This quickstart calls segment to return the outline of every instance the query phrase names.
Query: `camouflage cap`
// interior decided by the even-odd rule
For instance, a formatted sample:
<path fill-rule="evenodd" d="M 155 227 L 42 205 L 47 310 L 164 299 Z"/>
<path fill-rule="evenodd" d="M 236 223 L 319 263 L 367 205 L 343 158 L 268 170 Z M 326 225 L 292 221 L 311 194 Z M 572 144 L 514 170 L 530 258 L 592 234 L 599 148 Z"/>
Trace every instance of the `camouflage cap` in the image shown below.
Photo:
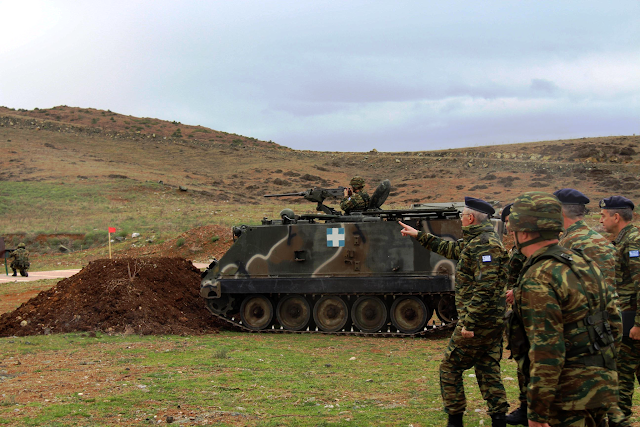
<path fill-rule="evenodd" d="M 18 248 L 26 248 L 26 247 L 25 243 L 19 243 L 18 246 Z"/>
<path fill-rule="evenodd" d="M 551 194 L 543 192 L 527 192 L 517 197 L 511 209 L 509 217 L 509 228 L 513 231 L 527 231 L 525 232 L 539 231 L 543 232 L 548 231 L 558 232 L 563 231 L 563 225 L 562 206 L 557 197 Z"/>
<path fill-rule="evenodd" d="M 358 176 L 354 176 L 351 180 L 350 182 L 350 186 L 355 189 L 363 188 L 365 183 L 365 181 L 362 177 Z"/>

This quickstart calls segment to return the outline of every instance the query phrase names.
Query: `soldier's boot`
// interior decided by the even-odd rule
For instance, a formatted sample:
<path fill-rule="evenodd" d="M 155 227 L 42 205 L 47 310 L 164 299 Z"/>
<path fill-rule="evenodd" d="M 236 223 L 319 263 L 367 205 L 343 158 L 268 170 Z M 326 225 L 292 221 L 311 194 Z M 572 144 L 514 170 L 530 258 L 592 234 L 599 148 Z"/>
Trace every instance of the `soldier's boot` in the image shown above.
<path fill-rule="evenodd" d="M 448 422 L 447 427 L 463 427 L 463 414 L 465 413 L 460 413 L 456 414 L 449 414 L 448 417 Z"/>
<path fill-rule="evenodd" d="M 514 425 L 521 425 L 528 426 L 527 411 L 527 401 L 521 402 L 521 406 L 507 415 L 505 420 L 507 424 Z"/>
<path fill-rule="evenodd" d="M 491 415 L 492 423 L 492 427 L 506 427 L 506 413 L 497 413 Z"/>
<path fill-rule="evenodd" d="M 17 276 L 17 271 L 16 269 L 12 269 L 13 271 L 13 272 L 12 276 L 15 277 Z"/>
<path fill-rule="evenodd" d="M 27 270 L 23 270 L 25 271 L 21 271 L 21 275 L 24 277 L 28 277 L 28 273 Z"/>

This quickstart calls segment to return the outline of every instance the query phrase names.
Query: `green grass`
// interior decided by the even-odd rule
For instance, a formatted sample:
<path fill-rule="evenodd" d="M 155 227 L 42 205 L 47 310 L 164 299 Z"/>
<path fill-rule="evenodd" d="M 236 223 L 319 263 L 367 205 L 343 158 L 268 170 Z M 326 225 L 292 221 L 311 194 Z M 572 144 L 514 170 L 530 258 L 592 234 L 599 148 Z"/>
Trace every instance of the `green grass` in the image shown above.
<path fill-rule="evenodd" d="M 106 241 L 106 230 L 108 226 L 116 227 L 119 235 L 129 235 L 133 232 L 171 236 L 202 225 L 215 223 L 227 226 L 242 224 L 259 224 L 264 215 L 276 217 L 283 205 L 243 205 L 215 202 L 197 193 L 183 192 L 155 183 L 119 179 L 112 182 L 101 182 L 79 181 L 66 183 L 18 182 L 5 181 L 0 188 L 0 234 L 15 233 L 35 234 L 74 233 L 86 233 L 85 247 L 100 239 Z"/>
<path fill-rule="evenodd" d="M 116 422 L 139 425 L 171 415 L 177 420 L 190 416 L 211 423 L 216 420 L 223 425 L 273 426 L 315 426 L 319 425 L 362 426 L 444 425 L 446 417 L 443 412 L 438 381 L 438 368 L 446 339 L 384 339 L 314 335 L 280 335 L 225 332 L 219 334 L 196 337 L 159 336 L 119 336 L 72 334 L 0 339 L 0 362 L 9 375 L 5 382 L 4 400 L 0 406 L 0 419 L 10 420 L 17 408 L 22 415 L 9 425 L 106 425 Z M 465 425 L 491 424 L 476 382 L 465 373 L 465 385 L 468 401 Z M 39 397 L 27 400 L 15 391 L 30 388 L 46 390 L 46 382 L 70 375 L 76 376 L 76 380 L 64 379 L 69 388 L 45 399 Z M 514 361 L 502 360 L 504 382 L 511 405 L 515 408 L 517 397 L 517 383 Z M 38 373 L 32 378 L 45 384 L 29 383 L 24 365 Z M 16 366 L 14 360 L 21 360 L 22 365 Z"/>

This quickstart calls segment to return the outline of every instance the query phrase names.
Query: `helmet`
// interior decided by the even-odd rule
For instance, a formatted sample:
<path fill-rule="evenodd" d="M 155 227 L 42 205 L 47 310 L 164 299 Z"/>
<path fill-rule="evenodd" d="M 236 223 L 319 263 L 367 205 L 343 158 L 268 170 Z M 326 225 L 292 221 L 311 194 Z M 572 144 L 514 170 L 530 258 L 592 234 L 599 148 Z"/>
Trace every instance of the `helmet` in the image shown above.
<path fill-rule="evenodd" d="M 280 217 L 283 219 L 285 219 L 285 217 L 291 220 L 295 219 L 295 214 L 293 210 L 289 208 L 284 208 L 280 213 Z"/>
<path fill-rule="evenodd" d="M 355 189 L 360 189 L 364 187 L 365 181 L 362 177 L 358 176 L 354 176 L 351 180 L 350 182 L 350 186 Z"/>
<path fill-rule="evenodd" d="M 528 192 L 516 197 L 509 216 L 509 227 L 511 231 L 541 232 L 542 237 L 550 239 L 557 238 L 559 232 L 563 232 L 563 226 L 562 205 L 556 196 L 549 193 L 541 192 Z"/>
<path fill-rule="evenodd" d="M 18 246 L 18 248 L 26 248 L 26 247 L 25 243 L 19 243 Z"/>

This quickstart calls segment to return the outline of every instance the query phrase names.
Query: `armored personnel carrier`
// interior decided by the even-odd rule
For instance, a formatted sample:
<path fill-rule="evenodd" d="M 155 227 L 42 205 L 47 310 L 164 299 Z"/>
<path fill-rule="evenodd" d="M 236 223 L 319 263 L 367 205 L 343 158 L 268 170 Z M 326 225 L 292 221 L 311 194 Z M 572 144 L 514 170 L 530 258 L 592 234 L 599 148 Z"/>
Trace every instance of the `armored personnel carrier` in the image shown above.
<path fill-rule="evenodd" d="M 267 196 L 300 196 L 317 203 L 317 213 L 296 215 L 291 209 L 284 209 L 277 219 L 264 218 L 261 225 L 233 227 L 234 243 L 220 260 L 214 260 L 203 274 L 201 293 L 211 314 L 242 329 L 251 331 L 412 336 L 427 333 L 438 326 L 449 325 L 457 319 L 454 298 L 454 279 L 455 263 L 423 248 L 415 239 L 401 236 L 399 221 L 450 240 L 462 238 L 460 212 L 464 204 L 419 204 L 400 210 L 380 209 L 390 192 L 390 183 L 386 179 L 376 189 L 366 210 L 345 215 L 325 205 L 324 200 L 329 197 L 342 197 L 342 188 L 328 189 L 315 188 L 304 192 Z"/>

